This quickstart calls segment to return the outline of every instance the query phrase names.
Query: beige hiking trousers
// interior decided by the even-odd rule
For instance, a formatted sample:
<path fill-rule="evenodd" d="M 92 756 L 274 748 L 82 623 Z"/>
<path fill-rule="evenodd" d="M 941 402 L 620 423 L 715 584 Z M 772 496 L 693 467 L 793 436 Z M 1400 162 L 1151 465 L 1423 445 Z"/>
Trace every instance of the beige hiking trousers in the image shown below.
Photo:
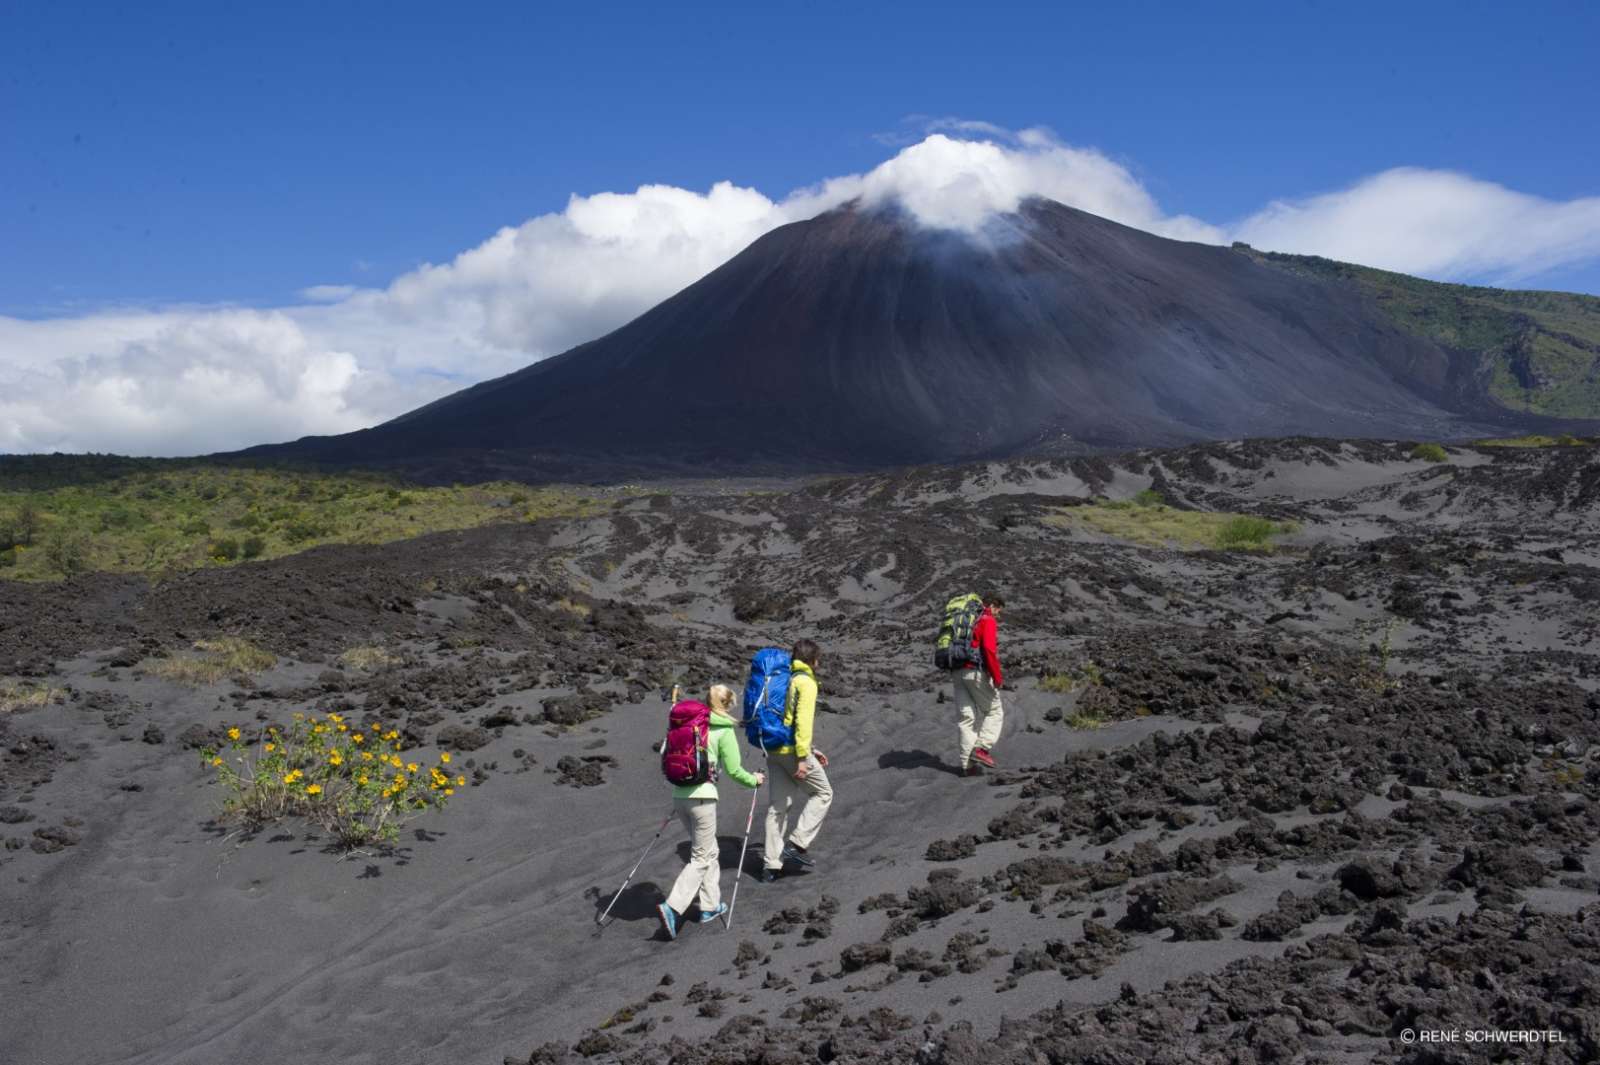
<path fill-rule="evenodd" d="M 1000 693 L 989 676 L 982 669 L 969 669 L 957 673 L 954 679 L 954 696 L 960 712 L 960 751 L 959 764 L 963 772 L 969 767 L 973 750 L 977 748 L 990 749 L 999 740 L 1003 722 L 1003 711 Z"/>
<path fill-rule="evenodd" d="M 800 761 L 792 754 L 772 754 L 768 771 L 769 802 L 763 863 L 766 868 L 776 870 L 782 867 L 782 852 L 786 838 L 802 848 L 809 847 L 819 830 L 833 797 L 833 790 L 824 770 L 813 754 L 806 757 L 807 775 L 801 780 L 794 779 Z M 791 822 L 791 807 L 797 801 L 800 805 Z"/>
<path fill-rule="evenodd" d="M 717 799 L 678 798 L 673 800 L 674 812 L 691 836 L 690 859 L 678 876 L 666 900 L 666 906 L 681 914 L 697 896 L 700 911 L 707 913 L 715 911 L 720 903 L 720 858 L 717 834 Z"/>

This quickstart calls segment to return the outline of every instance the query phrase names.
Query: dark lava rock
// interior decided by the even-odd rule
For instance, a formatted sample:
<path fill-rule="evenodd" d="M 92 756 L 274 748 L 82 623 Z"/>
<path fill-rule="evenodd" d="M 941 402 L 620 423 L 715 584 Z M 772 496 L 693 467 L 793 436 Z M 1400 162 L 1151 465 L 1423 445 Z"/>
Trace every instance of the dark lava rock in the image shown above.
<path fill-rule="evenodd" d="M 35 816 L 20 807 L 12 805 L 10 806 L 0 807 L 0 823 L 7 824 L 18 824 L 33 820 Z"/>
<path fill-rule="evenodd" d="M 1125 931 L 1152 932 L 1172 925 L 1171 918 L 1202 904 L 1235 892 L 1240 888 L 1230 877 L 1224 876 L 1209 880 L 1181 877 L 1172 877 L 1134 889 L 1126 916 L 1116 924 L 1117 929 Z"/>
<path fill-rule="evenodd" d="M 930 861 L 955 861 L 974 856 L 979 839 L 975 835 L 967 834 L 952 840 L 938 840 L 928 845 L 925 857 Z"/>
<path fill-rule="evenodd" d="M 34 838 L 31 842 L 31 849 L 42 854 L 55 853 L 67 847 L 74 846 L 81 842 L 82 835 L 66 827 L 48 827 L 35 829 L 33 833 Z"/>
<path fill-rule="evenodd" d="M 603 767 L 616 765 L 616 760 L 608 756 L 585 756 L 581 758 L 567 755 L 559 759 L 556 767 L 560 775 L 556 783 L 578 787 L 597 786 L 604 783 Z"/>
<path fill-rule="evenodd" d="M 861 943 L 846 948 L 841 952 L 840 960 L 843 971 L 854 972 L 872 965 L 891 963 L 892 949 L 885 943 Z"/>
<path fill-rule="evenodd" d="M 576 725 L 607 712 L 611 706 L 611 697 L 596 692 L 580 692 L 564 696 L 548 698 L 542 701 L 545 719 L 552 724 L 565 727 Z"/>
<path fill-rule="evenodd" d="M 163 743 L 165 739 L 164 732 L 156 725 L 152 723 L 146 726 L 141 737 L 144 743 L 154 745 L 159 745 Z"/>
<path fill-rule="evenodd" d="M 493 738 L 489 732 L 482 728 L 459 725 L 451 725 L 439 730 L 435 742 L 442 748 L 454 751 L 474 751 L 486 746 Z"/>
<path fill-rule="evenodd" d="M 1398 896 L 1404 893 L 1404 886 L 1394 872 L 1367 858 L 1361 858 L 1347 864 L 1339 869 L 1336 878 L 1342 888 L 1358 898 L 1367 901 Z"/>
<path fill-rule="evenodd" d="M 184 749 L 218 749 L 226 743 L 226 734 L 221 728 L 210 728 L 196 723 L 188 726 L 177 737 L 178 745 Z"/>
<path fill-rule="evenodd" d="M 480 724 L 483 728 L 490 729 L 513 726 L 519 724 L 519 719 L 515 711 L 509 708 L 500 708 L 486 715 L 480 720 Z"/>

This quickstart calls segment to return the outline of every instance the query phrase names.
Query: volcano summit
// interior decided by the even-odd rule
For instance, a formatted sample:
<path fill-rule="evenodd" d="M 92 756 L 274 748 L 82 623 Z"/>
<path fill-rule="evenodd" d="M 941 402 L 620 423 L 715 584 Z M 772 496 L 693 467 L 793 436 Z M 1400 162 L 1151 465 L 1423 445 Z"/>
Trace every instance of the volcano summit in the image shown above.
<path fill-rule="evenodd" d="M 1332 263 L 1163 239 L 1048 200 L 1033 199 L 977 237 L 921 227 L 901 212 L 848 206 L 775 230 L 702 279 L 612 333 L 503 377 L 465 389 L 369 430 L 253 449 L 245 454 L 352 464 L 561 472 L 583 469 L 720 472 L 861 468 L 1052 450 L 1079 451 L 1285 435 L 1443 438 L 1556 424 L 1530 411 L 1555 409 L 1495 391 L 1496 381 L 1535 387 L 1515 363 L 1540 325 L 1519 311 L 1485 310 L 1500 329 L 1486 346 L 1479 329 L 1472 343 L 1396 314 L 1362 274 L 1422 286 L 1456 307 L 1487 290 L 1441 285 Z M 1548 295 L 1574 302 L 1583 320 L 1600 326 L 1600 299 Z M 1567 335 L 1581 356 L 1600 366 L 1600 347 Z"/>

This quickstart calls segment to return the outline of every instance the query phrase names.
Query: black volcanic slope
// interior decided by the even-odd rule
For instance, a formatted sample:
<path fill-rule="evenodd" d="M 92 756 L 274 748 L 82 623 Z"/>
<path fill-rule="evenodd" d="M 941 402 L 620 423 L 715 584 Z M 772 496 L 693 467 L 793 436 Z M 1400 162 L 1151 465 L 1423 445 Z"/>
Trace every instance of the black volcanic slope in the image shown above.
<path fill-rule="evenodd" d="M 1491 402 L 1479 354 L 1455 351 L 1401 328 L 1356 286 L 1285 270 L 1227 248 L 1168 240 L 1048 201 L 1033 200 L 982 240 L 920 228 L 896 212 L 842 209 L 771 232 L 708 276 L 607 336 L 501 378 L 464 390 L 371 430 L 254 450 L 246 454 L 359 463 L 417 462 L 497 449 L 503 462 L 560 460 L 681 470 L 860 467 L 946 460 L 1031 449 L 1160 445 L 1243 436 L 1453 436 L 1530 421 Z"/>

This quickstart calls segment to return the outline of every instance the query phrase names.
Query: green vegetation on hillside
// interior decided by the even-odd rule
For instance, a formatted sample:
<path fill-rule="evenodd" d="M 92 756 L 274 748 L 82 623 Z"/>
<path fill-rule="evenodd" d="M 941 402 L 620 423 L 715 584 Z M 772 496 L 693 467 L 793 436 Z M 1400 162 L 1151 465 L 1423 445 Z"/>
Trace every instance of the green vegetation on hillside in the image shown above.
<path fill-rule="evenodd" d="M 1534 434 L 1512 438 L 1483 439 L 1475 441 L 1478 446 L 1516 448 L 1578 447 L 1592 446 L 1594 442 L 1566 434 L 1555 436 Z"/>
<path fill-rule="evenodd" d="M 49 579 L 92 570 L 155 572 L 278 557 L 326 543 L 376 544 L 439 531 L 594 512 L 607 505 L 577 489 L 498 482 L 470 486 L 420 487 L 364 473 L 325 474 L 284 469 L 260 469 L 127 459 L 118 477 L 66 476 L 61 461 L 36 463 L 19 473 L 20 460 L 6 459 L 0 479 L 0 579 Z"/>
<path fill-rule="evenodd" d="M 1294 532 L 1298 528 L 1293 522 L 1276 522 L 1256 516 L 1216 512 L 1181 510 L 1156 502 L 1154 493 L 1142 492 L 1135 499 L 1118 501 L 1102 500 L 1091 505 L 1060 509 L 1045 518 L 1046 523 L 1064 528 L 1082 524 L 1116 538 L 1150 546 L 1176 546 L 1182 549 L 1204 549 L 1270 551 L 1274 549 L 1273 537 Z"/>
<path fill-rule="evenodd" d="M 1478 354 L 1491 396 L 1510 409 L 1558 417 L 1600 418 L 1600 298 L 1572 293 L 1509 290 L 1429 281 L 1402 274 L 1317 257 L 1258 251 L 1237 243 L 1235 250 L 1294 273 L 1355 284 L 1403 329 L 1452 348 Z"/>

